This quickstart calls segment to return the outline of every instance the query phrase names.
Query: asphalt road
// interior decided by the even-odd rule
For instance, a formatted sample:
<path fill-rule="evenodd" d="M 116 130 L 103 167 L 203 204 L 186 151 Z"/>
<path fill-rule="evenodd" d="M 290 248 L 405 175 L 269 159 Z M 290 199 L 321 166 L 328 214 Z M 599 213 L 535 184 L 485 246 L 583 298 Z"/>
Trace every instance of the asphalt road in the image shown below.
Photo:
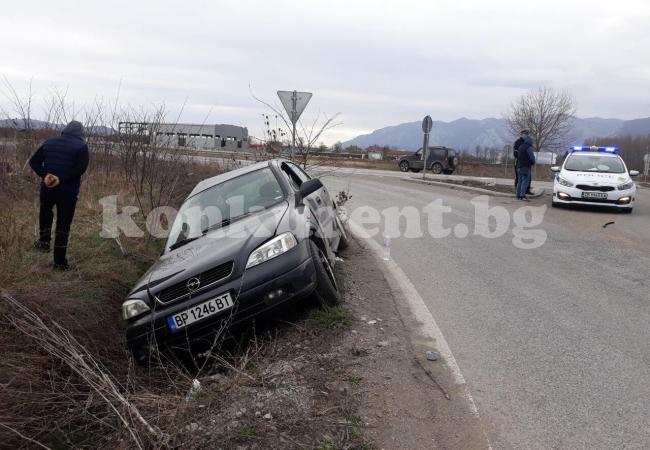
<path fill-rule="evenodd" d="M 534 200 L 532 206 L 548 205 L 542 224 L 532 228 L 546 232 L 545 244 L 527 251 L 513 245 L 513 225 L 498 239 L 474 235 L 475 211 L 472 193 L 406 182 L 399 175 L 357 171 L 337 171 L 321 177 L 333 196 L 340 190 L 348 190 L 352 197 L 346 206 L 353 217 L 358 207 L 370 206 L 380 211 L 393 206 L 413 206 L 419 210 L 438 198 L 453 209 L 444 216 L 443 225 L 452 230 L 449 237 L 435 238 L 428 235 L 425 215 L 420 219 L 424 237 L 392 239 L 390 255 L 409 277 L 437 321 L 467 381 L 494 449 L 591 449 L 650 448 L 650 189 L 639 190 L 636 209 L 631 215 L 595 210 L 551 209 L 548 195 Z M 505 207 L 511 218 L 522 203 L 510 198 L 490 197 L 489 205 Z M 464 225 L 470 233 L 462 238 Z M 383 241 L 381 233 L 374 238 Z"/>

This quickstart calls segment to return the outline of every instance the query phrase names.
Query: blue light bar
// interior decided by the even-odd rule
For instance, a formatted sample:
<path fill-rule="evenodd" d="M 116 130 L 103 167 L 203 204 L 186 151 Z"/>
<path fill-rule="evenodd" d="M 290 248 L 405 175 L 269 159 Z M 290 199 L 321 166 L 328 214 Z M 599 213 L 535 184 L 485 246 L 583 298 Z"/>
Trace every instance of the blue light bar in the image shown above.
<path fill-rule="evenodd" d="M 587 146 L 574 146 L 569 148 L 571 152 L 587 151 L 596 152 L 602 152 L 616 154 L 621 150 L 617 147 L 607 147 Z"/>

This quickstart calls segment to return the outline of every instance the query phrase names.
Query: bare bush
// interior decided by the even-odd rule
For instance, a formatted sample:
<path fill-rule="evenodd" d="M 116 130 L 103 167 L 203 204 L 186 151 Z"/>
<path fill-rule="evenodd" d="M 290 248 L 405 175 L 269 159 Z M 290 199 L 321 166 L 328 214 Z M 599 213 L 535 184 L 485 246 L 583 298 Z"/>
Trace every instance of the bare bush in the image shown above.
<path fill-rule="evenodd" d="M 542 87 L 522 95 L 518 101 L 513 104 L 506 118 L 508 126 L 513 136 L 518 136 L 521 130 L 528 129 L 534 141 L 535 151 L 548 151 L 557 152 L 567 147 L 572 137 L 573 124 L 572 120 L 576 111 L 575 103 L 571 95 L 565 92 L 560 92 L 548 87 Z"/>
<path fill-rule="evenodd" d="M 319 111 L 317 115 L 311 119 L 311 123 L 306 124 L 303 120 L 299 119 L 296 128 L 296 146 L 293 150 L 292 159 L 302 164 L 303 168 L 307 169 L 309 163 L 310 168 L 321 165 L 309 160 L 309 154 L 317 147 L 317 143 L 325 132 L 342 124 L 336 121 L 342 113 L 338 112 L 331 116 Z M 274 105 L 256 96 L 248 86 L 252 97 L 272 111 L 276 120 L 276 129 L 269 128 L 269 124 L 268 115 L 265 116 L 265 122 L 267 137 L 270 145 L 275 144 L 279 138 L 281 143 L 288 145 L 288 140 L 292 135 L 291 131 L 287 131 L 281 126 L 277 127 L 277 119 L 279 118 L 286 128 L 286 130 L 291 130 L 293 127 L 290 119 L 285 112 L 280 106 Z"/>
<path fill-rule="evenodd" d="M 135 195 L 135 198 L 143 217 L 157 207 L 170 205 L 177 191 L 178 184 L 187 175 L 187 169 L 190 158 L 187 154 L 172 146 L 161 137 L 160 129 L 166 115 L 165 109 L 161 107 L 152 113 L 142 112 L 122 115 L 121 125 L 116 141 L 115 151 L 121 162 L 122 170 Z"/>
<path fill-rule="evenodd" d="M 137 448 L 144 448 L 146 442 L 152 441 L 160 443 L 165 442 L 165 436 L 144 417 L 124 386 L 120 385 L 110 374 L 106 368 L 66 329 L 53 320 L 47 323 L 37 314 L 11 296 L 6 294 L 1 297 L 13 307 L 13 313 L 8 315 L 9 323 L 43 350 L 48 356 L 64 364 L 81 383 L 90 389 L 90 395 L 87 399 L 87 407 L 91 403 L 95 394 L 104 407 L 103 417 L 97 416 L 98 411 L 93 412 L 101 422 L 112 419 L 128 434 Z M 71 377 L 68 382 L 75 383 Z"/>

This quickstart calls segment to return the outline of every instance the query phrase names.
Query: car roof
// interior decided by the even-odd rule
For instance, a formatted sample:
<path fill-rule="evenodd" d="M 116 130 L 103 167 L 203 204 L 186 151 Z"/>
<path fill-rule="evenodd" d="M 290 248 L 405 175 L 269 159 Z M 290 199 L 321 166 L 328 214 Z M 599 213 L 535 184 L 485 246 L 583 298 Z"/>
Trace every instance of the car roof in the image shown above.
<path fill-rule="evenodd" d="M 231 179 L 259 170 L 266 167 L 269 167 L 278 160 L 267 160 L 230 171 L 203 180 L 198 183 L 187 197 L 189 198 L 208 189 Z"/>

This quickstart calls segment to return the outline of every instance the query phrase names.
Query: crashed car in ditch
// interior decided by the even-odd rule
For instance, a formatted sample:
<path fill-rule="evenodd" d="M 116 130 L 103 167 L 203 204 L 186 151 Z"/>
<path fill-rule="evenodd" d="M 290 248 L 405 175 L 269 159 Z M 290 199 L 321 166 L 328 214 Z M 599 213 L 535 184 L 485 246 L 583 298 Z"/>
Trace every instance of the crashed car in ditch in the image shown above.
<path fill-rule="evenodd" d="M 143 276 L 128 295 L 122 307 L 123 317 L 127 322 L 127 344 L 137 362 L 146 364 L 154 348 L 161 349 L 185 348 L 189 343 L 213 339 L 216 331 L 242 323 L 282 303 L 313 295 L 324 305 L 335 305 L 340 298 L 333 268 L 336 260 L 335 252 L 347 245 L 348 236 L 328 191 L 317 178 L 312 178 L 293 162 L 275 159 L 231 171 L 200 182 L 183 203 L 172 225 L 166 245 L 159 259 Z"/>

